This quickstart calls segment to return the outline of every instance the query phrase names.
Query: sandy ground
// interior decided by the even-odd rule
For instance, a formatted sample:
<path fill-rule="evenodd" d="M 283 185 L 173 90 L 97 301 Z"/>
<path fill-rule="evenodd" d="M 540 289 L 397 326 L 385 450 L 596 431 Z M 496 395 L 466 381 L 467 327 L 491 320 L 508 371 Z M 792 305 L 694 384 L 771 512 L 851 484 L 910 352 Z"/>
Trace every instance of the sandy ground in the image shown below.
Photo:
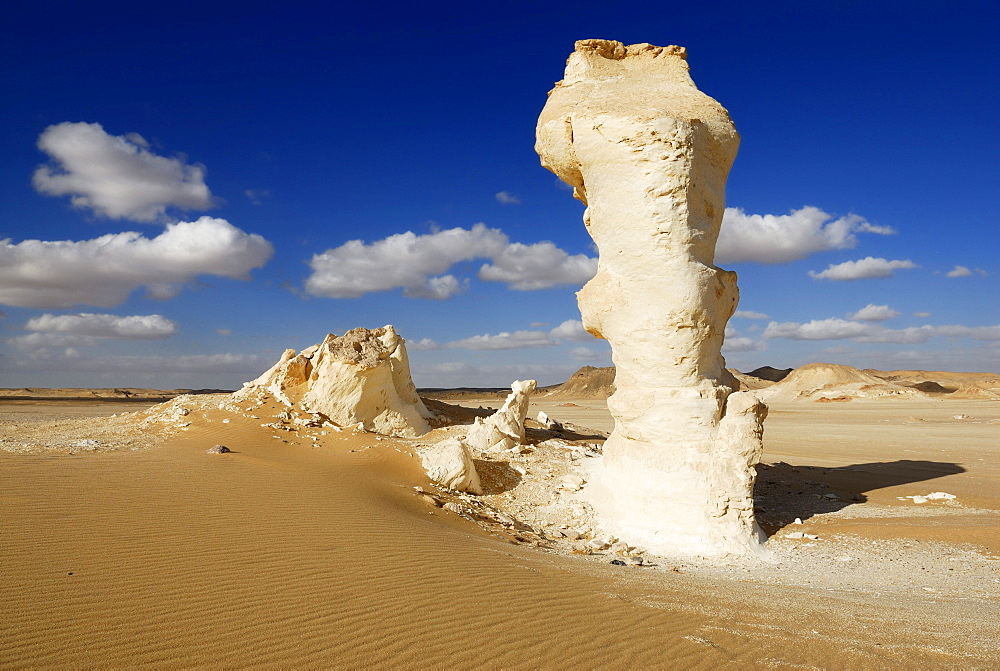
<path fill-rule="evenodd" d="M 389 440 L 370 434 L 276 423 L 277 407 L 235 407 L 222 396 L 204 396 L 149 413 L 135 403 L 0 401 L 0 666 L 315 667 L 613 667 L 996 668 L 1000 665 L 1000 542 L 1000 403 L 972 400 L 801 402 L 771 407 L 756 499 L 775 559 L 767 564 L 710 567 L 649 557 L 643 567 L 612 565 L 613 552 L 573 556 L 557 529 L 531 523 L 547 508 L 531 499 L 545 484 L 584 463 L 612 422 L 602 401 L 539 398 L 533 406 L 581 428 L 565 433 L 567 449 L 533 424 L 531 450 L 477 465 L 487 473 L 488 493 L 472 502 L 434 490 L 412 455 L 422 441 Z M 919 503 L 897 498 L 940 491 L 956 495 L 952 501 Z M 553 494 L 550 506 L 575 506 L 572 491 Z M 205 454 L 217 442 L 233 448 L 233 454 Z M 495 396 L 461 403 L 497 407 Z"/>

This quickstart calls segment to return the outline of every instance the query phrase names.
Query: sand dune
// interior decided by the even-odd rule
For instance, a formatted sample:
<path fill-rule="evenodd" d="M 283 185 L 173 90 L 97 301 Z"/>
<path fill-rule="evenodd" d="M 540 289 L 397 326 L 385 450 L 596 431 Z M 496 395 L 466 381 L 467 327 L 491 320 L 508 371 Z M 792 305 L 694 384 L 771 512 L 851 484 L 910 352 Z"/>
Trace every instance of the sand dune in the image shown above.
<path fill-rule="evenodd" d="M 985 668 L 1000 664 L 993 617 L 1000 595 L 996 535 L 1000 495 L 995 439 L 1000 407 L 991 402 L 938 400 L 852 404 L 775 404 L 768 422 L 758 497 L 778 563 L 764 566 L 701 567 L 670 562 L 647 568 L 613 567 L 609 555 L 572 556 L 519 541 L 516 528 L 480 526 L 427 502 L 412 487 L 435 491 L 410 453 L 414 442 L 349 431 L 281 430 L 269 425 L 279 407 L 232 411 L 225 397 L 206 396 L 115 418 L 47 420 L 44 413 L 8 415 L 11 405 L 0 403 L 0 558 L 0 666 L 46 666 L 487 667 L 686 667 L 755 666 Z M 600 401 L 538 398 L 533 407 L 582 426 L 606 427 L 611 419 Z M 916 505 L 896 497 L 939 490 L 955 493 L 958 503 Z M 819 542 L 784 537 L 796 528 L 820 536 Z M 233 454 L 204 454 L 217 442 L 232 447 Z M 466 400 L 473 407 L 498 403 L 498 399 Z M 502 488 L 486 497 L 500 501 L 511 494 Z"/>
<path fill-rule="evenodd" d="M 823 363 L 813 363 L 795 369 L 780 381 L 774 384 L 760 395 L 767 400 L 808 400 L 831 401 L 856 399 L 891 398 L 921 398 L 926 396 L 916 389 L 895 384 L 878 377 L 848 366 Z"/>

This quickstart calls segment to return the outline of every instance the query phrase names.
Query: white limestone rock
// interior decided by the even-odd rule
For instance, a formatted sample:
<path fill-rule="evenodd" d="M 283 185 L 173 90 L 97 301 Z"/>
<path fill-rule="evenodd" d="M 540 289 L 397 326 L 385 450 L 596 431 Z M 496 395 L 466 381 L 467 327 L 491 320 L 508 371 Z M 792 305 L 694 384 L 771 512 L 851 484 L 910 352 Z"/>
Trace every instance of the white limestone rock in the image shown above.
<path fill-rule="evenodd" d="M 485 452 L 497 452 L 514 448 L 525 443 L 525 431 L 524 426 L 531 394 L 536 388 L 536 380 L 513 381 L 511 392 L 500 409 L 485 419 L 477 417 L 473 425 L 469 428 L 466 441 L 470 448 Z"/>
<path fill-rule="evenodd" d="M 480 479 L 475 467 L 467 445 L 460 438 L 450 438 L 420 450 L 421 461 L 428 476 L 434 481 L 451 490 L 466 492 L 479 495 L 483 493 Z"/>
<path fill-rule="evenodd" d="M 592 334 L 610 341 L 616 368 L 615 392 L 607 402 L 617 424 L 591 474 L 584 494 L 590 497 L 602 528 L 659 554 L 711 557 L 764 555 L 764 537 L 754 521 L 752 492 L 766 406 L 749 393 L 740 391 L 721 354 L 725 328 L 739 301 L 735 273 L 714 266 L 715 247 L 724 209 L 725 181 L 740 139 L 724 107 L 698 90 L 689 76 L 684 48 L 583 39 L 569 57 L 564 78 L 552 91 L 538 122 L 536 149 L 544 166 L 574 187 L 574 196 L 587 206 L 583 219 L 600 252 L 597 275 L 577 294 L 585 328 Z"/>
<path fill-rule="evenodd" d="M 340 426 L 361 425 L 364 430 L 387 435 L 410 437 L 422 435 L 431 429 L 425 419 L 431 415 L 418 396 L 412 381 L 404 341 L 390 325 L 372 330 L 357 327 L 342 336 L 330 334 L 320 343 L 298 353 L 288 349 L 274 366 L 235 394 L 236 399 L 257 400 L 263 390 L 284 404 L 327 419 Z"/>

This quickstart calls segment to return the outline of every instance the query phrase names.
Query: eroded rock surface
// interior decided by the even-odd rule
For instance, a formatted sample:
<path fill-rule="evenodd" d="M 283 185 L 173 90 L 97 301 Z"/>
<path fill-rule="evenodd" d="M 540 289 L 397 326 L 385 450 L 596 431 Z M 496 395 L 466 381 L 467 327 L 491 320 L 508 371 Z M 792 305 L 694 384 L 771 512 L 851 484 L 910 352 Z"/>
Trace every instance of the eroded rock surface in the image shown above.
<path fill-rule="evenodd" d="M 480 479 L 467 446 L 461 438 L 451 437 L 419 452 L 423 467 L 432 480 L 449 489 L 478 495 L 483 493 Z"/>
<path fill-rule="evenodd" d="M 330 334 L 320 343 L 297 353 L 289 348 L 274 366 L 234 395 L 237 399 L 248 398 L 264 390 L 286 405 L 297 407 L 306 412 L 321 415 L 338 425 L 345 426 L 361 423 L 366 430 L 387 435 L 410 437 L 422 435 L 431 429 L 425 419 L 431 415 L 418 396 L 412 381 L 404 341 L 390 325 L 376 329 L 355 328 L 342 336 Z"/>
<path fill-rule="evenodd" d="M 530 395 L 536 388 L 536 380 L 512 382 L 512 392 L 507 397 L 502 407 L 487 418 L 475 418 L 473 425 L 469 427 L 466 442 L 470 448 L 486 452 L 493 452 L 507 450 L 520 446 L 525 442 L 525 430 L 524 425 L 530 401 Z"/>
<path fill-rule="evenodd" d="M 724 208 L 725 181 L 740 139 L 724 107 L 698 90 L 690 78 L 684 48 L 583 39 L 568 59 L 565 76 L 552 92 L 538 122 L 536 148 L 545 166 L 574 188 L 574 195 L 587 206 L 584 221 L 599 250 L 598 273 L 577 295 L 587 331 L 610 341 L 616 367 L 615 390 L 608 405 L 617 422 L 589 488 L 600 522 L 612 533 L 660 553 L 711 557 L 761 554 L 763 537 L 753 517 L 753 466 L 759 459 L 765 406 L 748 392 L 740 392 L 721 355 L 725 326 L 739 302 L 735 273 L 714 266 L 715 248 Z"/>

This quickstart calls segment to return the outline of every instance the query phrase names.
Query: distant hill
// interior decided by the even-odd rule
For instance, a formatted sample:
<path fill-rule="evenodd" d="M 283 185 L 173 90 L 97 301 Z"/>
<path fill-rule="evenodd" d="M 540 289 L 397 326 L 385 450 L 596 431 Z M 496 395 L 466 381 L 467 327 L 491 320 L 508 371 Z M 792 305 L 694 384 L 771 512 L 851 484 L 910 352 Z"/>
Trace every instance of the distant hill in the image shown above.
<path fill-rule="evenodd" d="M 779 382 L 789 375 L 794 369 L 790 368 L 784 369 L 777 369 L 770 366 L 763 366 L 744 374 L 745 375 L 773 382 Z"/>
<path fill-rule="evenodd" d="M 615 367 L 600 367 L 584 366 L 577 371 L 564 383 L 557 386 L 548 393 L 547 397 L 569 397 L 589 399 L 607 399 L 614 391 Z"/>

